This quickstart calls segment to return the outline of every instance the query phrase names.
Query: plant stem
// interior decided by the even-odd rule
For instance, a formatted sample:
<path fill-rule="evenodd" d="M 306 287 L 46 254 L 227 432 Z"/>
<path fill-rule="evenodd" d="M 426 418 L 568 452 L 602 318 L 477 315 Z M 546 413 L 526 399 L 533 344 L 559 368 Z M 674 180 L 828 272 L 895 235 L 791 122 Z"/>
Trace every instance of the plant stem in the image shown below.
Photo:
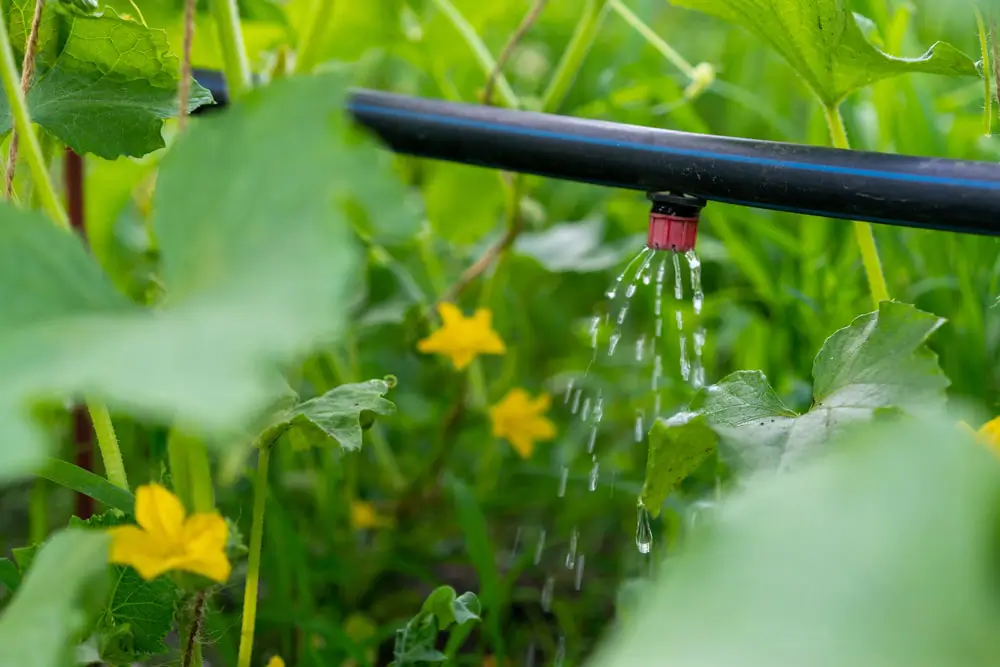
<path fill-rule="evenodd" d="M 871 225 L 867 222 L 855 221 L 853 225 L 875 308 L 878 309 L 880 303 L 890 299 Z M 850 146 L 843 119 L 837 106 L 830 106 L 825 108 L 827 122 L 832 143 L 837 148 L 849 150 Z"/>
<path fill-rule="evenodd" d="M 105 406 L 99 404 L 89 403 L 88 408 L 94 427 L 108 480 L 113 484 L 125 490 L 130 490 L 120 450 L 109 412 Z"/>
<path fill-rule="evenodd" d="M 490 52 L 473 27 L 450 0 L 431 0 L 435 5 L 445 14 L 473 52 L 484 73 L 488 78 L 497 69 L 497 65 Z M 518 98 L 502 73 L 498 73 L 496 77 L 496 88 L 504 105 L 511 108 L 519 108 Z"/>
<path fill-rule="evenodd" d="M 981 50 L 982 55 L 984 87 L 985 94 L 984 123 L 985 134 L 988 136 L 992 134 L 992 98 L 991 83 L 992 71 L 990 63 L 990 53 L 989 42 L 986 25 L 982 13 L 978 7 L 974 7 Z"/>
<path fill-rule="evenodd" d="M 254 483 L 254 497 L 244 601 L 240 643 L 238 652 L 237 667 L 250 667 L 254 637 L 264 518 L 268 478 L 268 472 L 271 443 L 260 443 L 257 470 Z"/>
<path fill-rule="evenodd" d="M 481 96 L 481 102 L 490 106 L 497 78 L 502 72 L 517 46 L 537 20 L 548 0 L 535 0 L 534 4 L 507 42 L 503 48 L 487 81 Z"/>
<path fill-rule="evenodd" d="M 336 0 L 314 0 L 306 27 L 306 31 L 296 55 L 295 72 L 301 74 L 308 73 L 315 67 L 319 60 L 321 51 L 328 28 L 331 21 Z"/>
<path fill-rule="evenodd" d="M 189 512 L 211 512 L 215 505 L 210 466 L 207 451 L 203 442 L 199 439 L 186 433 L 175 427 L 168 433 L 167 451 L 171 475 L 173 491 L 181 500 Z"/>
<path fill-rule="evenodd" d="M 591 47 L 605 15 L 607 8 L 604 0 L 586 0 L 582 14 L 575 29 L 570 42 L 562 56 L 542 100 L 542 112 L 557 112 L 575 79 L 584 60 Z"/>
<path fill-rule="evenodd" d="M 18 134 L 23 145 L 23 152 L 44 210 L 52 220 L 65 229 L 69 228 L 68 218 L 51 182 L 38 139 L 33 130 L 25 96 L 21 89 L 19 71 L 13 54 L 6 23 L 0 20 L 0 78 L 12 113 L 14 129 Z"/>
<path fill-rule="evenodd" d="M 203 663 L 201 647 L 199 639 L 204 619 L 206 599 L 207 595 L 204 591 L 199 591 L 194 598 L 190 614 L 186 622 L 181 627 L 183 642 L 183 647 L 182 667 L 201 667 Z"/>
<path fill-rule="evenodd" d="M 239 16 L 237 0 L 211 0 L 211 9 L 216 26 L 224 63 L 224 71 L 230 96 L 235 99 L 241 95 L 252 86 L 251 72 L 242 34 Z"/>
<path fill-rule="evenodd" d="M 619 0 L 608 0 L 609 7 L 628 23 L 651 45 L 690 80 L 695 79 L 695 69 L 685 58 L 664 40 L 651 28 Z"/>

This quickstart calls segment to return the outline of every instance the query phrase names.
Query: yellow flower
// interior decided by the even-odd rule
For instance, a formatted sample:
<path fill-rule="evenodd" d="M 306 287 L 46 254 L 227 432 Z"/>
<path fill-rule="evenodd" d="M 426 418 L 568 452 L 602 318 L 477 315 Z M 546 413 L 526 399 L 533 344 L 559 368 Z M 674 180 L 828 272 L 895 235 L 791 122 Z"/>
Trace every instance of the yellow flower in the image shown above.
<path fill-rule="evenodd" d="M 1000 417 L 997 417 L 983 425 L 978 431 L 975 430 L 964 421 L 959 422 L 959 426 L 974 436 L 976 440 L 992 449 L 995 453 L 1000 454 Z"/>
<path fill-rule="evenodd" d="M 437 353 L 450 357 L 456 369 L 461 370 L 465 368 L 480 354 L 504 354 L 506 349 L 503 341 L 492 328 L 492 312 L 488 309 L 479 309 L 471 318 L 466 318 L 458 307 L 450 303 L 440 303 L 437 308 L 442 320 L 442 327 L 417 344 L 418 350 L 425 353 Z"/>
<path fill-rule="evenodd" d="M 109 529 L 112 539 L 110 562 L 133 566 L 144 579 L 151 580 L 169 571 L 182 570 L 202 575 L 219 583 L 228 580 L 231 568 L 225 552 L 228 535 L 228 527 L 223 517 L 216 512 L 194 514 L 185 518 L 185 511 L 179 499 L 172 492 L 157 484 L 150 484 L 137 488 L 134 514 L 139 526 L 120 526 Z"/>
<path fill-rule="evenodd" d="M 285 667 L 285 663 L 280 656 L 273 656 L 268 662 L 266 667 Z"/>
<path fill-rule="evenodd" d="M 555 425 L 543 415 L 550 407 L 551 401 L 549 394 L 542 394 L 534 399 L 523 389 L 516 388 L 509 391 L 501 401 L 489 409 L 493 436 L 507 439 L 522 458 L 531 457 L 536 442 L 554 439 L 556 432 Z"/>
<path fill-rule="evenodd" d="M 365 501 L 355 500 L 351 502 L 351 523 L 354 528 L 358 530 L 364 530 L 384 527 L 390 524 L 389 519 L 379 515 L 373 504 Z"/>

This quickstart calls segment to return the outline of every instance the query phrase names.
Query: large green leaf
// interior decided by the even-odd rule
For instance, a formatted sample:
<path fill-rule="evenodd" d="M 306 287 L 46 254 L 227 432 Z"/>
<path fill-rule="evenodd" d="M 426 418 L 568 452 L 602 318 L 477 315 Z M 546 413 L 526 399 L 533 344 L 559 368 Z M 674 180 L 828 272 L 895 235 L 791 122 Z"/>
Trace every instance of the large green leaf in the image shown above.
<path fill-rule="evenodd" d="M 678 666 L 735 665 L 750 667 L 805 665 L 812 667 L 964 667 L 996 664 L 1000 651 L 1000 600 L 996 596 L 997 530 L 1000 519 L 1000 465 L 988 449 L 972 442 L 952 424 L 918 421 L 881 426 L 841 444 L 832 455 L 786 475 L 768 476 L 723 502 L 708 521 L 699 523 L 676 556 L 664 564 L 663 578 L 592 664 L 596 667 L 621 667 L 654 664 Z"/>
<path fill-rule="evenodd" d="M 653 517 L 658 516 L 661 506 L 669 494 L 685 479 L 697 470 L 702 463 L 716 452 L 718 437 L 708 424 L 704 416 L 693 413 L 680 413 L 667 420 L 656 420 L 649 434 L 649 447 L 644 484 L 639 499 Z"/>
<path fill-rule="evenodd" d="M 385 380 L 372 379 L 366 382 L 341 385 L 320 396 L 303 402 L 292 411 L 295 417 L 307 420 L 348 450 L 357 450 L 361 448 L 363 427 L 371 425 L 375 415 L 388 416 L 396 412 L 396 406 L 384 397 L 390 389 L 390 383 Z"/>
<path fill-rule="evenodd" d="M 938 365 L 936 356 L 923 345 L 928 338 L 944 321 L 907 304 L 883 301 L 878 311 L 860 316 L 849 326 L 836 332 L 827 339 L 814 362 L 814 404 L 806 414 L 798 415 L 783 405 L 760 372 L 744 371 L 734 373 L 699 393 L 692 404 L 692 409 L 705 416 L 710 426 L 722 436 L 722 452 L 739 467 L 750 470 L 787 468 L 814 454 L 830 439 L 851 425 L 871 419 L 877 409 L 894 408 L 913 414 L 939 411 L 945 404 L 945 389 L 949 383 Z"/>
<path fill-rule="evenodd" d="M 69 529 L 54 536 L 39 552 L 11 602 L 0 617 L 0 665 L 14 667 L 63 667 L 74 664 L 74 650 L 86 630 L 87 623 L 105 597 L 107 581 L 107 535 L 87 530 Z"/>
<path fill-rule="evenodd" d="M 854 90 L 885 78 L 912 72 L 968 76 L 978 75 L 974 61 L 947 43 L 938 42 L 919 58 L 899 58 L 884 53 L 867 41 L 846 0 L 670 0 L 673 4 L 705 12 L 748 29 L 780 53 L 827 106 L 835 105 Z"/>
<path fill-rule="evenodd" d="M 165 146 L 161 133 L 163 120 L 176 115 L 179 61 L 169 51 L 165 32 L 148 28 L 134 21 L 123 19 L 110 10 L 99 16 L 70 16 L 57 10 L 56 3 L 49 2 L 43 16 L 36 76 L 27 98 L 32 119 L 80 154 L 90 153 L 110 159 L 121 155 L 140 156 Z M 12 40 L 22 48 L 35 3 L 31 0 L 15 0 L 10 20 Z M 210 93 L 193 80 L 189 108 L 194 109 L 212 101 Z M 13 119 L 6 98 L 0 95 L 0 135 L 10 131 Z"/>
<path fill-rule="evenodd" d="M 286 79 L 254 92 L 224 114 L 193 125 L 162 160 L 154 211 L 168 304 L 155 311 L 140 310 L 118 295 L 75 239 L 35 214 L 0 206 L 0 378 L 0 479 L 33 471 L 46 451 L 41 433 L 31 423 L 25 410 L 30 399 L 86 394 L 142 418 L 177 421 L 208 435 L 229 436 L 248 427 L 250 420 L 281 393 L 280 366 L 335 338 L 341 329 L 359 261 L 343 204 L 365 199 L 391 175 L 371 169 L 372 147 L 368 141 L 341 141 L 349 122 L 343 110 L 347 78 L 331 72 L 320 76 Z"/>
<path fill-rule="evenodd" d="M 475 593 L 467 592 L 458 597 L 451 586 L 440 586 L 429 595 L 418 614 L 411 619 L 404 627 L 397 630 L 394 649 L 394 660 L 390 667 L 416 667 L 423 665 L 444 662 L 447 656 L 434 648 L 438 633 L 456 624 L 461 626 L 470 621 L 479 620 L 481 606 Z"/>

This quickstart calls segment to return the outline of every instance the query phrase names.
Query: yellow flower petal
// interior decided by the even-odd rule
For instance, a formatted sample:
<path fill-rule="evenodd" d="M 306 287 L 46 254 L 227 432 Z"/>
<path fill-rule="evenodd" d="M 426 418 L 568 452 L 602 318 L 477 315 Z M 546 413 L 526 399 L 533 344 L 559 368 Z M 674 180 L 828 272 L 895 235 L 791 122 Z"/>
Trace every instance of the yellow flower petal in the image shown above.
<path fill-rule="evenodd" d="M 446 327 L 453 324 L 460 323 L 464 318 L 462 312 L 455 304 L 447 302 L 438 303 L 437 309 L 443 323 Z"/>
<path fill-rule="evenodd" d="M 978 434 L 984 442 L 994 448 L 1000 448 L 1000 416 L 986 423 L 979 429 Z"/>
<path fill-rule="evenodd" d="M 492 313 L 487 309 L 479 309 L 472 317 L 466 318 L 455 304 L 442 303 L 437 306 L 442 320 L 442 327 L 417 343 L 417 349 L 424 353 L 437 353 L 450 358 L 456 369 L 463 370 L 480 354 L 502 354 L 506 352 L 506 348 L 501 338 L 492 328 Z"/>
<path fill-rule="evenodd" d="M 266 667 L 285 667 L 285 663 L 280 656 L 273 656 L 268 662 Z"/>
<path fill-rule="evenodd" d="M 533 399 L 527 391 L 521 388 L 512 388 L 500 402 L 490 408 L 491 431 L 493 436 L 507 439 L 518 454 L 523 458 L 529 458 L 533 453 L 536 442 L 554 439 L 556 432 L 555 424 L 542 415 L 550 408 L 551 398 L 545 393 Z"/>
<path fill-rule="evenodd" d="M 180 500 L 171 492 L 158 484 L 149 484 L 139 487 L 136 492 L 135 511 L 136 520 L 139 525 L 151 534 L 176 538 L 180 536 L 184 522 L 185 510 Z"/>
<path fill-rule="evenodd" d="M 128 565 L 136 569 L 143 579 L 151 580 L 172 569 L 174 563 L 171 557 L 170 545 L 135 526 L 120 526 L 109 529 L 112 540 L 109 556 L 109 562 L 117 564 Z"/>

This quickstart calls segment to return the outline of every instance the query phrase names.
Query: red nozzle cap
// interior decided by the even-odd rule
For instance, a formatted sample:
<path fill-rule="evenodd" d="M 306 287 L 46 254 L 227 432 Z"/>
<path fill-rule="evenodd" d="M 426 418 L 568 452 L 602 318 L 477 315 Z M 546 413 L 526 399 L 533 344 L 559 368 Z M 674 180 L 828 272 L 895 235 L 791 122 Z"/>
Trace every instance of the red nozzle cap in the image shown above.
<path fill-rule="evenodd" d="M 652 212 L 649 219 L 649 227 L 647 244 L 650 249 L 657 250 L 669 250 L 677 252 L 687 252 L 695 247 L 699 217 L 682 217 L 674 215 Z"/>

